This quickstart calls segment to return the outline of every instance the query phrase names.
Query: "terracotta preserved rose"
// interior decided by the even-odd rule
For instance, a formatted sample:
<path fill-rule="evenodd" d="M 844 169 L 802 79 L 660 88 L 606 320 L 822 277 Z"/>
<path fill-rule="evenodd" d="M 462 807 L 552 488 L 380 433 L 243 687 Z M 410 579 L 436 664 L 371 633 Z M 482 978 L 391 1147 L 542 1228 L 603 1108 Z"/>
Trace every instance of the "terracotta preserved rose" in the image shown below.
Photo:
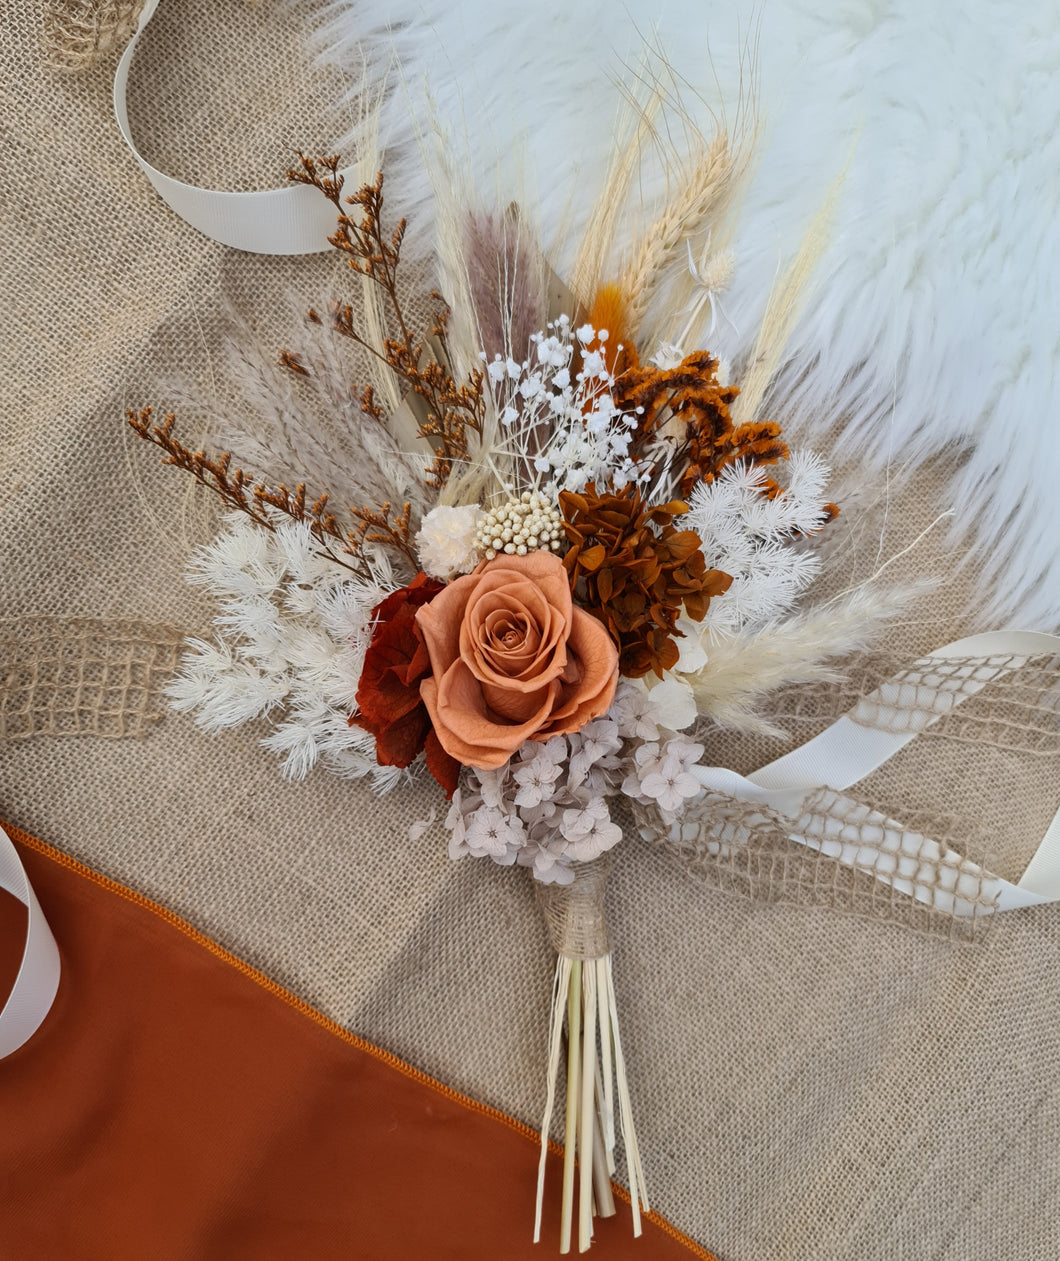
<path fill-rule="evenodd" d="M 552 553 L 537 551 L 524 556 L 500 556 L 479 566 L 473 574 L 454 580 L 416 614 L 430 658 L 431 676 L 422 681 L 421 692 L 439 741 L 447 753 L 464 764 L 480 768 L 500 767 L 529 737 L 540 740 L 575 731 L 607 711 L 613 699 L 618 675 L 618 652 L 603 623 L 574 605 L 563 563 Z"/>

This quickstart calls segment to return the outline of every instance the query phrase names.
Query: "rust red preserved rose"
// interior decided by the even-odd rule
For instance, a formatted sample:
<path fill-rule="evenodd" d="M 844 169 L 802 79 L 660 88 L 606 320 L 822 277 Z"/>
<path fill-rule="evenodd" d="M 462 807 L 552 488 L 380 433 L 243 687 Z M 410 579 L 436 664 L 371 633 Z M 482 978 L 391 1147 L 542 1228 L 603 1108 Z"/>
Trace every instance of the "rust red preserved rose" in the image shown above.
<path fill-rule="evenodd" d="M 432 728 L 430 716 L 420 696 L 420 684 L 431 672 L 430 658 L 416 623 L 416 612 L 444 590 L 444 584 L 421 573 L 407 586 L 390 594 L 371 612 L 375 628 L 365 658 L 356 697 L 358 711 L 349 721 L 375 736 L 378 764 L 407 768 L 423 750 L 429 770 L 451 798 L 456 786 L 461 764 L 444 751 Z"/>

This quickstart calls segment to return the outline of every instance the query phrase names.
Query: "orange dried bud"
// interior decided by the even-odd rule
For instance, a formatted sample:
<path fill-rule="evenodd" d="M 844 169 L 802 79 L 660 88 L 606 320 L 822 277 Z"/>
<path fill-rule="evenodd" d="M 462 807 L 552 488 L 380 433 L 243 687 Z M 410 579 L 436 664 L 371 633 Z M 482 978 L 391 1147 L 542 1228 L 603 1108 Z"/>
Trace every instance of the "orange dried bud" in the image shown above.
<path fill-rule="evenodd" d="M 635 345 L 629 331 L 629 306 L 627 298 L 620 286 L 609 282 L 598 289 L 589 307 L 586 318 L 588 323 L 596 330 L 606 330 L 607 338 L 603 341 L 595 337 L 585 350 L 601 352 L 609 372 L 616 376 L 637 367 L 639 362 Z"/>

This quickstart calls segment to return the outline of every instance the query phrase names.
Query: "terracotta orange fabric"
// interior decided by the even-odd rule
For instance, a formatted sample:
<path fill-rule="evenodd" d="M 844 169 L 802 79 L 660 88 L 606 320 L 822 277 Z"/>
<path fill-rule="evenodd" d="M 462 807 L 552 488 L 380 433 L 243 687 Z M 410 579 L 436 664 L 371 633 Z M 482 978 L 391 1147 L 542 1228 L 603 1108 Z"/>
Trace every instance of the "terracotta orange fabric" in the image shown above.
<path fill-rule="evenodd" d="M 367 1261 L 513 1261 L 557 1255 L 560 1160 L 550 1156 L 545 1238 L 536 1248 L 530 1243 L 537 1154 L 529 1129 L 448 1090 L 328 1021 L 165 911 L 10 827 L 62 954 L 63 978 L 55 1007 L 31 1042 L 0 1063 L 0 1256 L 15 1261 L 286 1261 L 363 1258 Z M 628 1206 L 622 1203 L 618 1218 L 600 1223 L 592 1254 L 611 1261 L 666 1261 L 710 1255 L 653 1215 L 641 1240 L 632 1240 Z M 12 898 L 0 902 L 0 978 L 11 979 L 25 921 Z"/>

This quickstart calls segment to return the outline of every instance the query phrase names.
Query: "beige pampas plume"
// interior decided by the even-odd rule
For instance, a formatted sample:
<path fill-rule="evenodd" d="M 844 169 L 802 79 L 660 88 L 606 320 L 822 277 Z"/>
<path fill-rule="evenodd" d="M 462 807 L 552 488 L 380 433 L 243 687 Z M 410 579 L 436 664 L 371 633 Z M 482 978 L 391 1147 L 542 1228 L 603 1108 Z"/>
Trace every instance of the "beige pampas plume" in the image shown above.
<path fill-rule="evenodd" d="M 451 371 L 459 379 L 483 368 L 478 354 L 483 347 L 483 333 L 475 300 L 475 286 L 468 254 L 474 233 L 469 230 L 468 191 L 473 187 L 467 158 L 458 164 L 449 135 L 436 126 L 429 140 L 421 131 L 418 138 L 429 169 L 434 195 L 436 223 L 436 260 L 439 282 L 450 312 L 447 340 Z M 439 497 L 439 504 L 451 506 L 487 499 L 501 489 L 510 474 L 495 409 L 487 406 L 471 462 L 461 466 L 455 466 Z M 479 280 L 479 294 L 483 298 L 484 275 L 490 265 L 476 263 L 474 270 Z M 489 323 L 495 328 L 496 313 Z M 480 237 L 493 235 L 482 231 Z"/>
<path fill-rule="evenodd" d="M 894 618 L 903 613 L 926 588 L 923 583 L 880 589 L 863 586 L 843 596 L 760 629 L 722 637 L 708 646 L 709 663 L 694 675 L 686 676 L 700 713 L 707 715 L 720 727 L 786 738 L 788 734 L 760 712 L 762 700 L 779 688 L 797 684 L 842 681 L 843 673 L 838 663 L 851 654 L 862 652 Z"/>
<path fill-rule="evenodd" d="M 614 245 L 617 232 L 630 206 L 631 189 L 642 165 L 645 143 L 652 136 L 655 117 L 664 99 L 658 82 L 651 82 L 641 98 L 628 89 L 615 126 L 615 147 L 607 177 L 595 201 L 572 273 L 571 290 L 578 301 L 588 306 L 599 287 L 609 278 L 609 270 L 614 264 Z"/>
<path fill-rule="evenodd" d="M 337 507 L 408 500 L 416 519 L 430 506 L 424 471 L 433 451 L 422 439 L 410 447 L 396 439 L 386 418 L 366 414 L 350 379 L 375 366 L 367 355 L 352 361 L 329 327 L 309 323 L 304 326 L 305 347 L 285 361 L 299 364 L 293 372 L 282 357 L 260 350 L 248 322 L 229 306 L 224 322 L 224 394 L 213 381 L 208 389 L 182 381 L 173 382 L 165 392 L 182 411 L 200 419 L 205 444 L 235 452 L 237 462 L 268 473 L 269 485 L 307 483 L 314 495 L 326 489 Z M 372 373 L 373 384 L 383 373 Z"/>
<path fill-rule="evenodd" d="M 361 91 L 352 99 L 357 117 L 358 143 L 356 150 L 357 157 L 349 183 L 352 189 L 372 182 L 383 166 L 379 143 L 379 128 L 380 110 L 387 86 L 385 79 L 373 85 L 362 63 L 361 78 Z M 366 338 L 374 345 L 381 345 L 388 332 L 382 308 L 382 296 L 378 286 L 364 272 L 354 272 L 361 298 L 360 323 Z M 390 411 L 397 412 L 401 404 L 403 388 L 396 376 L 379 360 L 371 358 L 368 366 L 373 372 L 372 384 L 385 400 Z M 396 435 L 401 440 L 407 438 L 407 434 Z"/>

